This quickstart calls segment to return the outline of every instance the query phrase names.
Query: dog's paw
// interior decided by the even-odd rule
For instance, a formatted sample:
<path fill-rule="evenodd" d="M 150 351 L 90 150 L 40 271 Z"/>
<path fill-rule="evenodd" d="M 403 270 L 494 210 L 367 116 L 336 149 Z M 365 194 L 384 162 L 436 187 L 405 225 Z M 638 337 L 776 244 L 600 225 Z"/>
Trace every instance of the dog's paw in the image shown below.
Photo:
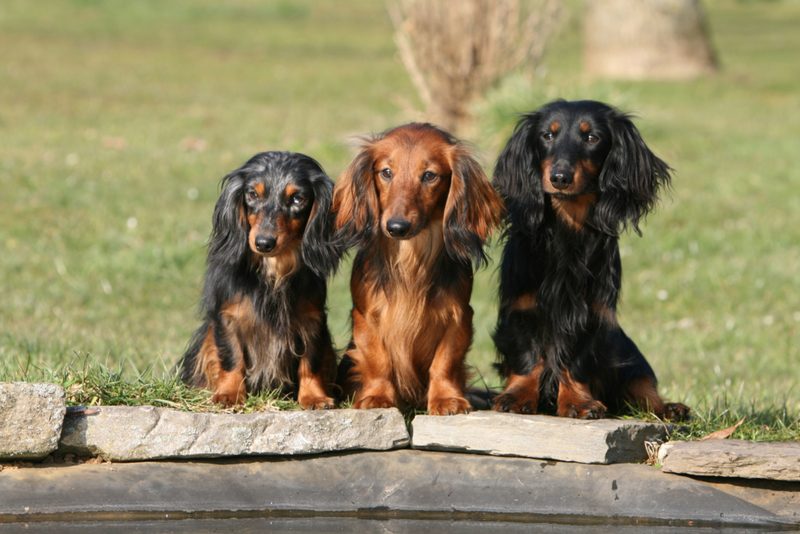
<path fill-rule="evenodd" d="M 527 395 L 521 391 L 514 391 L 501 394 L 495 400 L 492 409 L 496 411 L 524 414 L 536 414 L 538 407 L 538 396 L 535 397 Z"/>
<path fill-rule="evenodd" d="M 688 420 L 691 410 L 688 406 L 680 403 L 665 403 L 663 409 L 663 414 L 656 414 L 658 415 L 662 415 L 664 419 L 679 422 Z"/>
<path fill-rule="evenodd" d="M 305 410 L 331 409 L 335 408 L 335 403 L 333 399 L 329 397 L 314 397 L 304 398 L 298 401 Z"/>
<path fill-rule="evenodd" d="M 246 393 L 235 391 L 231 392 L 225 391 L 217 391 L 211 398 L 211 402 L 220 404 L 224 407 L 228 408 L 236 405 L 243 404 L 246 399 Z"/>
<path fill-rule="evenodd" d="M 428 403 L 428 411 L 430 415 L 452 415 L 469 413 L 471 410 L 471 406 L 465 398 L 461 397 L 453 397 L 451 398 L 430 399 Z"/>
<path fill-rule="evenodd" d="M 353 403 L 353 408 L 358 409 L 389 408 L 395 407 L 395 403 L 388 398 L 387 397 L 375 395 L 376 396 L 370 396 L 364 397 Z"/>
<path fill-rule="evenodd" d="M 569 402 L 558 406 L 557 415 L 563 417 L 567 417 L 579 419 L 600 419 L 604 418 L 606 411 L 606 407 L 599 401 L 589 399 L 585 399 L 580 402 Z"/>

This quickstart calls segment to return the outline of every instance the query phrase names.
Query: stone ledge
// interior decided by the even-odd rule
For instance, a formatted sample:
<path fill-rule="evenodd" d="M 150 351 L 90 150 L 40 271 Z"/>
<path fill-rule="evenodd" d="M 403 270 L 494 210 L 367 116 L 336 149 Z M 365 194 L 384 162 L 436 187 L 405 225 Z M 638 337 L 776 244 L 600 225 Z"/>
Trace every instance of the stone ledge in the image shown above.
<path fill-rule="evenodd" d="M 659 451 L 659 460 L 664 472 L 697 476 L 730 477 L 791 481 L 800 482 L 800 443 L 792 442 L 781 442 L 759 443 L 742 440 L 729 440 L 725 439 L 688 442 L 673 442 L 663 445 Z"/>
<path fill-rule="evenodd" d="M 546 531 L 532 522 L 553 519 L 563 523 L 566 517 L 601 532 L 649 532 L 652 524 L 641 520 L 692 522 L 691 532 L 720 531 L 697 523 L 781 527 L 797 525 L 798 517 L 783 517 L 690 478 L 666 474 L 655 468 L 636 464 L 586 465 L 527 459 L 406 450 L 294 457 L 291 462 L 278 457 L 169 462 L 142 462 L 14 470 L 0 475 L 0 521 L 54 520 L 60 514 L 71 514 L 73 520 L 86 521 L 119 513 L 132 520 L 136 514 L 185 514 L 211 512 L 237 518 L 250 511 L 263 518 L 271 513 L 350 514 L 374 513 L 437 514 L 437 518 L 474 519 L 474 514 L 497 514 L 494 518 L 527 521 L 527 531 Z M 599 523 L 600 517 L 614 521 L 604 529 Z M 389 527 L 388 531 L 419 532 L 420 528 L 403 530 Z M 572 532 L 569 524 L 553 532 Z M 508 529 L 488 529 L 484 523 L 484 533 Z M 630 530 L 620 529 L 627 519 Z M 326 533 L 337 529 L 323 528 Z"/>
<path fill-rule="evenodd" d="M 66 409 L 64 388 L 58 385 L 45 383 L 0 383 L 0 459 L 9 460 L 39 459 L 56 450 Z"/>
<path fill-rule="evenodd" d="M 127 461 L 175 458 L 206 458 L 251 455 L 298 455 L 359 449 L 386 450 L 408 446 L 409 436 L 402 414 L 396 409 L 368 410 L 339 410 L 272 412 L 239 415 L 186 413 L 164 408 L 112 406 L 101 406 L 96 413 L 67 415 L 57 454 L 68 454 L 100 456 L 108 460 Z"/>
<path fill-rule="evenodd" d="M 671 426 L 667 425 L 625 420 L 608 419 L 589 421 L 538 415 L 522 415 L 493 412 L 474 412 L 469 414 L 446 417 L 417 416 L 412 423 L 412 449 L 478 453 L 499 456 L 516 456 L 593 464 L 636 463 L 645 461 L 648 457 L 644 441 L 665 441 Z"/>

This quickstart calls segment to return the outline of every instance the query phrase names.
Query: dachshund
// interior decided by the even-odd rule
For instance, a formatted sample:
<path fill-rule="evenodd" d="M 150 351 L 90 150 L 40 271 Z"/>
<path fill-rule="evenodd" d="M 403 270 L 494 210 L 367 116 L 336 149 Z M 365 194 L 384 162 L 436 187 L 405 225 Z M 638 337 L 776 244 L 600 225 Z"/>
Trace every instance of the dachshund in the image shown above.
<path fill-rule="evenodd" d="M 504 216 L 503 202 L 466 146 L 448 133 L 429 124 L 411 123 L 365 140 L 360 152 L 339 178 L 334 189 L 335 238 L 343 250 L 354 246 L 360 249 L 354 260 L 351 280 L 352 308 L 352 339 L 338 370 L 345 394 L 353 396 L 353 408 L 413 407 L 427 410 L 431 415 L 446 415 L 470 412 L 470 405 L 464 395 L 467 372 L 464 358 L 473 338 L 473 311 L 469 304 L 473 281 L 473 271 L 488 262 L 483 248 L 488 237 Z"/>
<path fill-rule="evenodd" d="M 560 99 L 522 117 L 497 162 L 492 182 L 506 202 L 508 217 L 501 267 L 499 318 L 493 337 L 499 354 L 501 372 L 507 379 L 504 393 L 495 398 L 494 410 L 529 414 L 553 409 L 558 416 L 589 419 L 603 418 L 607 410 L 620 411 L 630 404 L 653 412 L 660 417 L 679 420 L 687 418 L 690 409 L 680 403 L 666 404 L 658 394 L 656 376 L 643 355 L 617 323 L 616 308 L 621 286 L 621 266 L 618 238 L 628 226 L 641 235 L 638 224 L 654 207 L 660 190 L 671 186 L 671 168 L 648 149 L 629 115 L 596 101 L 567 102 Z"/>
<path fill-rule="evenodd" d="M 182 379 L 192 386 L 213 390 L 212 401 L 228 406 L 242 403 L 250 392 L 276 389 L 297 394 L 297 399 L 304 409 L 326 409 L 335 407 L 331 392 L 336 370 L 336 357 L 327 325 L 326 308 L 326 277 L 336 269 L 340 255 L 331 241 L 333 183 L 316 160 L 302 154 L 283 152 L 266 152 L 255 155 L 241 167 L 221 179 L 221 195 L 214 210 L 201 308 L 204 318 L 202 325 L 195 333 L 179 365 Z"/>

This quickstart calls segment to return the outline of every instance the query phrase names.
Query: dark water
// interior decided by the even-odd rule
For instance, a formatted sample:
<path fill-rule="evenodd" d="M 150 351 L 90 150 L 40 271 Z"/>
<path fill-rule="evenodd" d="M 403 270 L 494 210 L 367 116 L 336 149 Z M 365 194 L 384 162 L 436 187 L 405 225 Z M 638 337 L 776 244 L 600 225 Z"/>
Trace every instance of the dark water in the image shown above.
<path fill-rule="evenodd" d="M 222 519 L 170 519 L 166 517 L 158 520 L 35 522 L 0 523 L 0 533 L 34 532 L 41 533 L 87 534 L 152 533 L 239 533 L 244 534 L 270 532 L 285 533 L 311 533 L 315 534 L 344 533 L 365 534 L 370 533 L 414 534 L 421 533 L 454 534 L 590 534 L 619 534 L 652 533 L 656 534 L 753 533 L 787 532 L 786 528 L 683 525 L 669 525 L 644 522 L 640 524 L 605 522 L 549 523 L 533 521 L 489 521 L 410 519 L 367 519 L 332 517 L 314 517 Z"/>

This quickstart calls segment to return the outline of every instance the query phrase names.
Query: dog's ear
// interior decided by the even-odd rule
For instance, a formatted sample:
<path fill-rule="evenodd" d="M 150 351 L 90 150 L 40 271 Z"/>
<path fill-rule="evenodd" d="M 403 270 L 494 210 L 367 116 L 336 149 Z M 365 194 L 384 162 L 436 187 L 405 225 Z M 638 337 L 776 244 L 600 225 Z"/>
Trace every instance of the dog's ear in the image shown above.
<path fill-rule="evenodd" d="M 659 190 L 671 186 L 670 167 L 651 152 L 644 142 L 639 132 L 628 115 L 614 112 L 609 121 L 611 127 L 612 145 L 599 178 L 599 199 L 595 209 L 595 222 L 601 230 L 613 235 L 618 235 L 630 224 L 640 236 L 639 222 L 654 206 L 658 199 Z"/>
<path fill-rule="evenodd" d="M 361 151 L 337 180 L 333 193 L 334 235 L 333 239 L 337 247 L 344 251 L 352 247 L 363 247 L 376 237 L 379 227 L 380 212 L 378 195 L 374 178 L 374 157 L 372 151 L 374 140 L 365 144 Z"/>
<path fill-rule="evenodd" d="M 216 204 L 212 219 L 213 227 L 208 246 L 208 262 L 233 266 L 244 260 L 248 247 L 248 237 L 249 225 L 245 212 L 243 188 L 248 172 L 242 167 L 224 177 L 221 182 L 221 194 Z"/>
<path fill-rule="evenodd" d="M 302 253 L 305 264 L 324 278 L 335 272 L 342 253 L 332 241 L 333 220 L 332 207 L 333 182 L 316 161 L 311 158 L 307 158 L 306 165 L 314 196 L 314 203 L 305 228 L 302 244 Z"/>
<path fill-rule="evenodd" d="M 516 126 L 514 132 L 501 153 L 496 164 L 492 183 L 504 199 L 510 215 L 511 229 L 531 232 L 540 225 L 543 219 L 545 202 L 542 181 L 542 166 L 537 149 L 537 143 L 535 137 L 541 117 L 541 113 L 531 113 L 523 116 Z"/>
<path fill-rule="evenodd" d="M 488 262 L 483 248 L 492 231 L 504 218 L 505 210 L 502 200 L 489 182 L 482 168 L 465 147 L 457 144 L 453 146 L 450 153 L 451 179 L 450 187 L 444 213 L 444 238 L 445 246 L 450 256 L 467 263 L 474 263 L 476 269 Z"/>

